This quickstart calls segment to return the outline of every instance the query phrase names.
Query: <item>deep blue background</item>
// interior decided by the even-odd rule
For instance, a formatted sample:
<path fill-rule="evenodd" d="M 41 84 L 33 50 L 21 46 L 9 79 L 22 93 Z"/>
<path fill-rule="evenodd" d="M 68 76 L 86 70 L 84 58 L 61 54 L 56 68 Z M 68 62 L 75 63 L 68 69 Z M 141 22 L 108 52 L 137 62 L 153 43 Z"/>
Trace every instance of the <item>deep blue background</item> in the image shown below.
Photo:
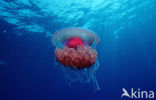
<path fill-rule="evenodd" d="M 128 90 L 132 88 L 144 90 L 156 90 L 156 21 L 153 17 L 153 19 L 148 21 L 152 23 L 138 24 L 134 24 L 131 28 L 127 28 L 120 32 L 120 36 L 119 39 L 114 39 L 112 35 L 108 35 L 106 30 L 105 32 L 106 34 L 102 37 L 100 42 L 97 47 L 98 55 L 98 59 L 101 67 L 97 71 L 97 79 L 101 88 L 101 90 L 97 92 L 93 92 L 92 86 L 76 83 L 69 87 L 65 81 L 64 74 L 55 67 L 54 66 L 54 52 L 55 48 L 51 42 L 51 37 L 47 37 L 42 34 L 25 34 L 28 33 L 24 30 L 18 30 L 22 33 L 26 33 L 21 36 L 15 36 L 17 30 L 14 28 L 18 26 L 9 23 L 2 19 L 0 21 L 0 60 L 5 62 L 8 64 L 0 64 L 0 100 L 121 100 L 122 88 L 126 88 Z M 63 28 L 56 25 L 51 28 L 52 31 L 56 29 L 60 29 Z M 96 30 L 96 27 L 90 30 L 93 30 L 101 37 L 99 30 Z"/>
<path fill-rule="evenodd" d="M 59 71 L 53 66 L 54 60 L 54 48 L 51 43 L 51 39 L 40 35 L 38 39 L 34 40 L 30 40 L 27 35 L 17 37 L 11 33 L 14 33 L 13 26 L 1 20 L 1 22 L 3 25 L 2 29 L 6 29 L 7 33 L 0 35 L 0 50 L 1 60 L 2 60 L 8 63 L 8 65 L 1 65 L 0 76 L 0 96 L 1 100 L 67 100 L 83 100 L 87 99 L 94 100 L 100 100 L 107 99 L 111 100 L 116 99 L 120 99 L 123 87 L 128 89 L 133 88 L 140 88 L 143 90 L 154 90 L 156 85 L 156 64 L 155 60 L 156 54 L 156 37 L 155 33 L 156 31 L 154 26 L 149 26 L 151 30 L 146 30 L 146 28 L 139 27 L 136 29 L 127 30 L 126 34 L 122 34 L 121 38 L 118 40 L 111 40 L 111 38 L 107 37 L 101 41 L 97 48 L 99 54 L 98 58 L 99 58 L 100 67 L 97 73 L 97 79 L 100 85 L 101 90 L 97 92 L 93 92 L 91 86 L 87 86 L 75 85 L 70 87 L 65 83 L 64 74 Z"/>

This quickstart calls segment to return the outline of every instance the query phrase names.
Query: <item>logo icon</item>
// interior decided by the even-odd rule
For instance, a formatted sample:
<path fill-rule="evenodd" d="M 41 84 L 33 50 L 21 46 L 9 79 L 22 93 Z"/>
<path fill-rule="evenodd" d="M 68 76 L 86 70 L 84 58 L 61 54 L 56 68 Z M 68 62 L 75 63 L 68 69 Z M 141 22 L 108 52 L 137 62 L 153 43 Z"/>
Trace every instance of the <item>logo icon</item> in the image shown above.
<path fill-rule="evenodd" d="M 130 98 L 131 98 L 129 94 L 125 88 L 122 88 L 123 92 L 123 95 L 122 93 L 121 98 L 124 96 L 126 96 Z"/>

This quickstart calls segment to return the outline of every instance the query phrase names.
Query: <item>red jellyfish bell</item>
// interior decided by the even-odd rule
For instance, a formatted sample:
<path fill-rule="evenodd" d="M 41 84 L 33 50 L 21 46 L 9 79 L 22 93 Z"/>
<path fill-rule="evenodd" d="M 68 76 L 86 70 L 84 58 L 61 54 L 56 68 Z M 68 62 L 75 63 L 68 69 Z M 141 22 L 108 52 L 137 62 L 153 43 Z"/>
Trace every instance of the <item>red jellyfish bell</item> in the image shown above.
<path fill-rule="evenodd" d="M 97 57 L 97 51 L 94 49 L 96 45 L 99 41 L 99 39 L 96 34 L 95 34 L 91 31 L 85 29 L 79 28 L 69 28 L 58 31 L 54 34 L 52 38 L 52 43 L 53 41 L 54 46 L 56 46 L 55 53 L 57 61 L 62 64 L 62 65 L 81 69 L 84 68 L 92 66 L 95 62 Z"/>

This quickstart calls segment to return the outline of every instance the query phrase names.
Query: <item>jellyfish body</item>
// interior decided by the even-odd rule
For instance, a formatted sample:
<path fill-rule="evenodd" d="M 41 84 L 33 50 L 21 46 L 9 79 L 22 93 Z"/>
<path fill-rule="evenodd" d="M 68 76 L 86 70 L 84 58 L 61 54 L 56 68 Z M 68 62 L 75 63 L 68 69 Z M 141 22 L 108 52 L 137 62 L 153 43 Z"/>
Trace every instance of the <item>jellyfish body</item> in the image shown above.
<path fill-rule="evenodd" d="M 92 31 L 81 28 L 77 28 L 73 27 L 75 28 L 69 28 L 63 29 L 53 34 L 52 41 L 54 46 L 56 46 L 55 53 L 56 57 L 56 61 L 55 66 L 57 66 L 58 69 L 61 69 L 61 71 L 65 72 L 65 76 L 68 84 L 71 85 L 71 83 L 75 82 L 86 83 L 91 83 L 93 86 L 95 91 L 99 90 L 100 88 L 96 79 L 96 71 L 99 67 L 99 64 L 97 58 L 97 52 L 95 48 L 97 44 L 99 41 L 99 39 L 96 34 L 95 35 Z M 77 69 L 81 69 L 82 70 L 77 70 Z M 69 67 L 64 67 L 67 66 Z"/>
<path fill-rule="evenodd" d="M 84 68 L 92 66 L 95 62 L 97 57 L 97 51 L 94 49 L 96 45 L 99 41 L 98 37 L 92 32 L 88 30 L 80 28 L 67 28 L 69 29 L 64 29 L 57 32 L 53 35 L 52 40 L 54 45 L 56 46 L 55 53 L 57 61 L 65 66 L 67 66 L 77 68 Z"/>

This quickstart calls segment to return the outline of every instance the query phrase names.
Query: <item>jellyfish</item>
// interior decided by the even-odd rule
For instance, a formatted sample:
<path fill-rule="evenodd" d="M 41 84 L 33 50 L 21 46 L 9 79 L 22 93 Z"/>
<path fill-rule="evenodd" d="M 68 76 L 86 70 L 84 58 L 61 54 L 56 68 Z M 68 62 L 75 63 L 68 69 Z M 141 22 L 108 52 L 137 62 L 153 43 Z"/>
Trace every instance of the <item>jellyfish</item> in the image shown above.
<path fill-rule="evenodd" d="M 55 56 L 57 64 L 56 67 L 58 64 L 60 68 L 60 65 L 63 71 L 64 71 L 69 82 L 70 83 L 72 83 L 78 81 L 84 83 L 92 83 L 94 87 L 94 90 L 99 90 L 100 88 L 96 79 L 96 71 L 99 67 L 99 64 L 97 58 L 97 52 L 95 48 L 99 41 L 99 39 L 97 35 L 93 32 L 87 29 L 77 27 L 74 27 L 70 28 L 66 28 L 59 31 L 53 34 L 52 38 L 52 42 L 55 47 L 56 47 L 55 52 Z"/>

